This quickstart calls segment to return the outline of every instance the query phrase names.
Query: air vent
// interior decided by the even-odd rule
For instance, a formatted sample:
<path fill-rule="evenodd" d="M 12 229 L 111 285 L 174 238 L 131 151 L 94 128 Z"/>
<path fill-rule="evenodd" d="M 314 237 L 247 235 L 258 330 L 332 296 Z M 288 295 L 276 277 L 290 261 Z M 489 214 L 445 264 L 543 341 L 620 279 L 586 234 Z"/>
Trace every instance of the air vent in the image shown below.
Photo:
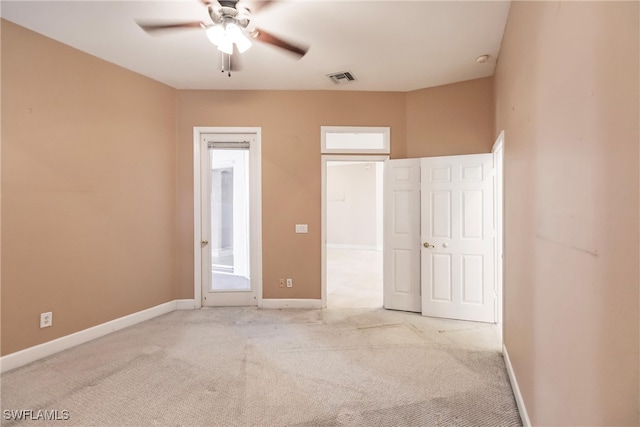
<path fill-rule="evenodd" d="M 350 82 L 356 80 L 352 73 L 348 72 L 337 72 L 339 73 L 329 74 L 328 77 L 336 84 L 342 84 Z"/>

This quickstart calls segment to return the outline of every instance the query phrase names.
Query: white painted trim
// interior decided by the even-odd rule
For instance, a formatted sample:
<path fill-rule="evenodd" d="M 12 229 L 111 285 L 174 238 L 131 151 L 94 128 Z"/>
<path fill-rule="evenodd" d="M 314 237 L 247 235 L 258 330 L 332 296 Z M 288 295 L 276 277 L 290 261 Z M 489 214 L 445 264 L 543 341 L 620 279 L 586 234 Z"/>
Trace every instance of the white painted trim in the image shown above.
<path fill-rule="evenodd" d="M 262 309 L 282 309 L 286 308 L 309 309 L 322 309 L 323 305 L 322 300 L 316 299 L 262 299 Z"/>
<path fill-rule="evenodd" d="M 93 340 L 125 328 L 176 310 L 186 306 L 186 301 L 191 301 L 193 305 L 193 300 L 174 300 L 125 316 L 52 340 L 35 346 L 6 355 L 0 358 L 0 372 L 5 372 L 14 369 L 43 358 Z"/>
<path fill-rule="evenodd" d="M 321 156 L 321 301 L 321 308 L 327 308 L 326 264 L 327 250 L 327 232 L 326 228 L 327 206 L 327 160 L 325 156 Z"/>
<path fill-rule="evenodd" d="M 258 160 L 251 167 L 253 172 L 250 176 L 253 182 L 249 185 L 252 185 L 251 196 L 253 203 L 250 204 L 250 217 L 256 220 L 252 221 L 250 254 L 251 258 L 251 280 L 256 288 L 257 306 L 262 308 L 263 294 L 262 234 L 262 149 L 261 128 L 257 127 L 255 128 L 250 128 L 256 135 L 256 144 L 254 144 L 255 156 Z"/>
<path fill-rule="evenodd" d="M 175 300 L 176 304 L 176 310 L 190 310 L 197 309 L 196 303 L 194 299 L 182 299 L 178 300 Z"/>
<path fill-rule="evenodd" d="M 504 144 L 504 130 L 502 130 L 496 140 L 493 147 L 492 148 L 492 153 L 496 152 L 498 149 L 502 149 Z"/>
<path fill-rule="evenodd" d="M 321 158 L 321 301 L 321 308 L 327 308 L 326 260 L 327 256 L 326 251 L 328 245 L 327 240 L 327 172 L 328 162 L 333 161 L 358 162 L 364 161 L 367 162 L 384 162 L 389 159 L 388 155 L 377 156 L 373 155 L 343 155 L 322 155 Z M 359 128 L 351 128 L 354 129 L 361 129 Z"/>
<path fill-rule="evenodd" d="M 503 355 L 508 375 L 522 422 L 524 427 L 530 427 L 531 425 L 522 395 L 510 360 L 506 346 L 503 343 Z"/>
<path fill-rule="evenodd" d="M 492 148 L 494 160 L 494 214 L 495 224 L 494 259 L 495 281 L 497 297 L 497 316 L 496 320 L 498 324 L 501 343 L 504 345 L 504 331 L 505 327 L 504 320 L 504 299 L 505 277 L 504 236 L 504 136 L 504 130 L 502 130 Z M 496 161 L 500 161 L 500 166 L 502 173 L 502 181 L 498 187 Z M 498 250 L 498 242 L 503 250 L 501 254 Z"/>
<path fill-rule="evenodd" d="M 252 178 L 261 180 L 261 166 L 262 162 L 261 151 L 261 127 L 208 127 L 198 126 L 193 128 L 193 149 L 194 157 L 193 161 L 194 197 L 194 277 L 194 294 L 195 308 L 202 308 L 202 280 L 201 237 L 202 233 L 201 214 L 201 152 L 200 145 L 201 135 L 206 133 L 233 134 L 255 134 L 256 142 L 251 149 L 259 160 L 252 165 Z M 261 193 L 262 184 L 252 187 L 252 200 L 258 200 L 259 203 L 250 203 L 251 216 L 258 219 L 252 223 L 251 236 L 251 279 L 256 288 L 257 306 L 261 308 L 263 299 L 262 278 L 262 197 Z"/>
<path fill-rule="evenodd" d="M 204 128 L 194 127 L 193 133 L 194 141 L 193 148 L 194 158 L 193 163 L 194 183 L 194 225 L 193 246 L 194 268 L 194 299 L 196 308 L 202 308 L 202 282 L 201 284 L 202 267 L 200 238 L 201 234 L 201 199 L 199 195 L 201 194 L 201 164 L 200 141 L 200 134 Z"/>
<path fill-rule="evenodd" d="M 362 245 L 343 244 L 331 243 L 327 243 L 326 248 L 339 249 L 361 250 L 365 250 L 382 251 L 382 246 Z"/>

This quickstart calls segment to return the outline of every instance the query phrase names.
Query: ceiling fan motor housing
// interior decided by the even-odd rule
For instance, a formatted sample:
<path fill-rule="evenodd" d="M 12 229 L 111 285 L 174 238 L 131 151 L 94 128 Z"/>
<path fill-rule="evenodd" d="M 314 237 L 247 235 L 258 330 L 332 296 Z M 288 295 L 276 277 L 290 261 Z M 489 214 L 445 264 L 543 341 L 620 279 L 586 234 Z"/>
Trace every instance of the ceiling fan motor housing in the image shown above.
<path fill-rule="evenodd" d="M 244 10 L 240 11 L 236 8 L 237 0 L 227 0 L 229 1 L 219 0 L 220 7 L 218 8 L 214 7 L 213 4 L 209 4 L 209 13 L 212 20 L 215 24 L 221 25 L 225 25 L 232 22 L 242 28 L 247 28 L 250 21 L 248 11 Z"/>
<path fill-rule="evenodd" d="M 224 8 L 229 8 L 236 9 L 236 4 L 237 4 L 239 0 L 218 0 L 218 3 Z"/>

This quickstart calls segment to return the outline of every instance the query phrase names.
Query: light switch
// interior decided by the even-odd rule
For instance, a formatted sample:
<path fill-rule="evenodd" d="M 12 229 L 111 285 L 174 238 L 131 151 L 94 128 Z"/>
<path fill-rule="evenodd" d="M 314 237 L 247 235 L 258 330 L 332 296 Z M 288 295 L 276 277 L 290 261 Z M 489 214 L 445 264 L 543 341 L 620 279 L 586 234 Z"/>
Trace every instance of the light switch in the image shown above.
<path fill-rule="evenodd" d="M 308 233 L 308 225 L 306 224 L 296 224 L 295 227 L 295 232 L 298 233 Z"/>

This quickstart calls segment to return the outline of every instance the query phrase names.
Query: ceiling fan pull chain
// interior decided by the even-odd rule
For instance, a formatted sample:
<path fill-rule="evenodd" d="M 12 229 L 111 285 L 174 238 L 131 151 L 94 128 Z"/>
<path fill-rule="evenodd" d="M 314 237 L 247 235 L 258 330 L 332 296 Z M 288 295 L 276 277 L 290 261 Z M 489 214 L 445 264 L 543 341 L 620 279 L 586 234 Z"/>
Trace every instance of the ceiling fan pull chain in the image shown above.
<path fill-rule="evenodd" d="M 222 67 L 221 72 L 223 73 L 228 72 L 228 76 L 231 77 L 231 55 L 228 55 L 224 53 L 222 53 Z"/>

